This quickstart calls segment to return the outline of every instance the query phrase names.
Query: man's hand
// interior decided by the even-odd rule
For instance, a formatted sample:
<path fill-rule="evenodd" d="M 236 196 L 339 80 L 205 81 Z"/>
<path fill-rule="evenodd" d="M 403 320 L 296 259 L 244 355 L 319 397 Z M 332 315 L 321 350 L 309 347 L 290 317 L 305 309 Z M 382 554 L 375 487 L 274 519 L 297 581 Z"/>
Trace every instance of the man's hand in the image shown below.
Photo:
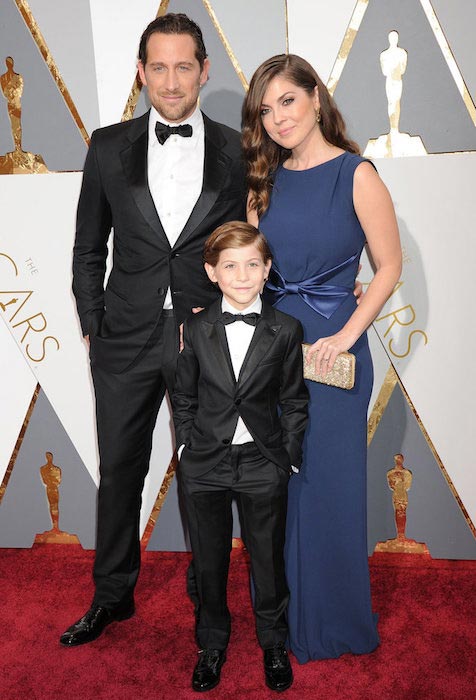
<path fill-rule="evenodd" d="M 89 334 L 84 336 L 84 341 L 85 339 L 88 348 L 89 350 L 90 344 Z"/>
<path fill-rule="evenodd" d="M 179 329 L 179 352 L 183 352 L 182 351 L 184 347 L 183 336 L 183 323 L 181 323 Z M 205 308 L 203 307 L 194 307 L 193 306 L 192 311 L 194 314 L 199 312 L 203 310 Z"/>
<path fill-rule="evenodd" d="M 357 304 L 359 304 L 361 300 L 364 293 L 363 291 L 363 287 L 362 283 L 358 280 L 357 281 L 356 279 L 353 293 L 356 298 Z"/>
<path fill-rule="evenodd" d="M 181 323 L 179 327 L 179 353 L 181 353 L 182 352 L 184 348 L 183 335 L 183 323 Z"/>

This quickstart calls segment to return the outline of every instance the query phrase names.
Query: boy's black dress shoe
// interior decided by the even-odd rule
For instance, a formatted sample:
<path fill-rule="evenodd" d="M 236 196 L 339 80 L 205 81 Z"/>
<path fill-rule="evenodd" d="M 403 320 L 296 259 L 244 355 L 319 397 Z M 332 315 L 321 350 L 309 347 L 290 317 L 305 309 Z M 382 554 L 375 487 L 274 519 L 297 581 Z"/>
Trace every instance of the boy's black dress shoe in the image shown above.
<path fill-rule="evenodd" d="M 264 650 L 264 665 L 266 685 L 272 690 L 283 691 L 287 689 L 292 685 L 293 679 L 293 675 L 290 661 L 283 643 L 278 643 L 272 648 Z"/>
<path fill-rule="evenodd" d="M 210 690 L 219 684 L 221 668 L 226 659 L 225 650 L 207 649 L 203 649 L 199 651 L 199 659 L 194 670 L 192 680 L 192 688 L 196 691 L 201 692 Z"/>
<path fill-rule="evenodd" d="M 134 613 L 135 608 L 132 600 L 129 604 L 110 609 L 93 604 L 82 618 L 68 628 L 60 637 L 60 643 L 64 646 L 75 646 L 90 642 L 98 638 L 101 634 L 107 625 L 115 621 L 121 621 L 130 618 Z"/>

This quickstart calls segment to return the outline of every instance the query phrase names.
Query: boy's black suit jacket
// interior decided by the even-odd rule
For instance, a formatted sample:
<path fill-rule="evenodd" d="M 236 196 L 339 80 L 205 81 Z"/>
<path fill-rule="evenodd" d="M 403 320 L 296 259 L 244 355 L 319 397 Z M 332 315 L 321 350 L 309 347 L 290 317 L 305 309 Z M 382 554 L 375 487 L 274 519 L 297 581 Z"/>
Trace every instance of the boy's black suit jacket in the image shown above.
<path fill-rule="evenodd" d="M 245 218 L 246 187 L 239 134 L 228 127 L 211 120 L 204 115 L 205 146 L 203 188 L 191 214 L 175 245 L 171 248 L 158 215 L 149 189 L 147 165 L 149 112 L 138 118 L 94 131 L 84 167 L 82 188 L 78 206 L 76 239 L 73 258 L 73 289 L 84 336 L 90 334 L 92 359 L 111 372 L 120 372 L 127 368 L 145 346 L 157 327 L 167 289 L 171 288 L 177 325 L 191 314 L 192 307 L 207 306 L 217 298 L 217 293 L 204 272 L 202 258 L 204 241 L 214 228 L 226 221 Z M 105 290 L 104 285 L 108 240 L 112 226 L 114 230 L 112 269 Z"/>
<path fill-rule="evenodd" d="M 302 341 L 302 328 L 299 321 L 275 309 L 263 301 L 262 315 L 257 324 L 237 382 L 234 375 L 224 326 L 221 320 L 221 298 L 185 323 L 184 348 L 179 358 L 173 402 L 177 446 L 185 445 L 180 461 L 180 470 L 188 475 L 201 475 L 214 468 L 225 455 L 232 440 L 239 415 L 241 416 L 261 453 L 279 467 L 289 472 L 292 465 L 298 468 L 301 464 L 303 437 L 307 422 L 308 393 L 303 380 Z"/>

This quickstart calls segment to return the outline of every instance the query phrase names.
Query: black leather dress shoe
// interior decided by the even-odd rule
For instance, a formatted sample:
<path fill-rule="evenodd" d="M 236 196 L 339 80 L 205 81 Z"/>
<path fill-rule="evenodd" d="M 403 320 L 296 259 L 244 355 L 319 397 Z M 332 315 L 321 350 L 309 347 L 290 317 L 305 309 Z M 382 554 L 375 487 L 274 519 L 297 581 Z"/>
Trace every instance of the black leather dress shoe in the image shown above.
<path fill-rule="evenodd" d="M 264 665 L 266 685 L 271 689 L 277 691 L 283 691 L 287 689 L 292 685 L 293 679 L 293 675 L 290 661 L 283 643 L 279 643 L 273 647 L 264 651 Z"/>
<path fill-rule="evenodd" d="M 60 643 L 64 646 L 76 646 L 90 642 L 98 638 L 102 633 L 106 626 L 115 621 L 121 621 L 130 618 L 134 613 L 134 602 L 132 601 L 126 605 L 110 609 L 97 605 L 93 605 L 82 618 L 68 628 L 60 637 Z"/>
<path fill-rule="evenodd" d="M 194 670 L 192 680 L 192 687 L 195 691 L 202 692 L 210 690 L 218 685 L 220 678 L 221 668 L 226 659 L 226 655 L 224 650 L 206 649 L 199 650 L 199 659 Z"/>

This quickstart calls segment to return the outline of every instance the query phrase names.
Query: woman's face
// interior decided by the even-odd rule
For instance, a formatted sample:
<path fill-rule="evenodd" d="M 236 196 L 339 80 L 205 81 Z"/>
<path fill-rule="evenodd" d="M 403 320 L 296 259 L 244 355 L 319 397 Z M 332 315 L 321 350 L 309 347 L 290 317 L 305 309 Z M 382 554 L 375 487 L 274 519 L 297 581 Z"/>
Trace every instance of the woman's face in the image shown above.
<path fill-rule="evenodd" d="M 270 138 L 282 147 L 291 150 L 301 146 L 305 147 L 312 137 L 317 127 L 316 120 L 316 111 L 319 107 L 318 91 L 316 86 L 313 94 L 309 95 L 304 89 L 291 82 L 282 76 L 277 76 L 270 82 L 264 95 L 261 107 L 261 115 L 263 126 Z"/>

